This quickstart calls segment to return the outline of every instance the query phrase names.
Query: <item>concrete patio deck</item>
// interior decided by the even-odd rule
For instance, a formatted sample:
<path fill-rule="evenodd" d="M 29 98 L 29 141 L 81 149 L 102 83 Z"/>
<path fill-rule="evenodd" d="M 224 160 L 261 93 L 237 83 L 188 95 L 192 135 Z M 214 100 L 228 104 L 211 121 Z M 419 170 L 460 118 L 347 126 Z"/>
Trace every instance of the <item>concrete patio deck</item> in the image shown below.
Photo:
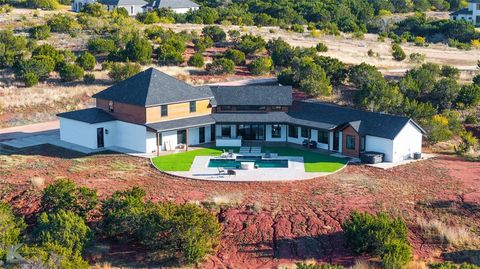
<path fill-rule="evenodd" d="M 197 156 L 192 165 L 190 171 L 186 172 L 164 172 L 172 175 L 194 179 L 214 181 L 250 182 L 267 181 L 290 181 L 310 179 L 327 175 L 332 173 L 320 172 L 305 172 L 304 166 L 303 157 L 293 156 L 281 156 L 272 159 L 287 159 L 289 164 L 289 168 L 261 168 L 250 170 L 233 169 L 237 175 L 232 175 L 220 174 L 217 168 L 208 167 L 208 164 L 212 156 Z"/>

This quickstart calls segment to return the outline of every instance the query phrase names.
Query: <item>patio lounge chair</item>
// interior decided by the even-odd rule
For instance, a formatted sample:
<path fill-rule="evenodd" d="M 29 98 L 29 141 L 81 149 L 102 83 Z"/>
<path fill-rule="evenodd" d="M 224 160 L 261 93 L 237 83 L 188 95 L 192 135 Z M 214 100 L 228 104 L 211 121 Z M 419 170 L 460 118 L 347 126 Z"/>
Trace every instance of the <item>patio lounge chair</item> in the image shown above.
<path fill-rule="evenodd" d="M 232 175 L 235 176 L 236 175 L 236 171 L 234 170 L 229 169 L 228 171 L 227 169 L 227 175 L 232 176 Z"/>
<path fill-rule="evenodd" d="M 228 157 L 233 158 L 234 154 L 234 151 L 231 149 L 229 149 L 228 152 Z"/>
<path fill-rule="evenodd" d="M 226 170 L 222 167 L 217 167 L 217 168 L 219 175 L 226 174 Z"/>
<path fill-rule="evenodd" d="M 264 156 L 264 158 L 271 158 L 272 157 L 270 151 L 267 151 Z"/>

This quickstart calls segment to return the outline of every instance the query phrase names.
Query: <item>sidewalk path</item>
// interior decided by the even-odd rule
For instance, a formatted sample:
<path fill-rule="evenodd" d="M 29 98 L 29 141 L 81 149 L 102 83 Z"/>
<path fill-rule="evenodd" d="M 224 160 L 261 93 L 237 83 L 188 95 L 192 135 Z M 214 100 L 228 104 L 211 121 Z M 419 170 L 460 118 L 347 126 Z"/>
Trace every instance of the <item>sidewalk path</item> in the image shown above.
<path fill-rule="evenodd" d="M 27 125 L 12 127 L 0 129 L 0 142 L 10 140 L 23 138 L 33 136 L 46 134 L 50 134 L 58 132 L 59 126 L 59 120 L 54 121 L 46 122 Z"/>

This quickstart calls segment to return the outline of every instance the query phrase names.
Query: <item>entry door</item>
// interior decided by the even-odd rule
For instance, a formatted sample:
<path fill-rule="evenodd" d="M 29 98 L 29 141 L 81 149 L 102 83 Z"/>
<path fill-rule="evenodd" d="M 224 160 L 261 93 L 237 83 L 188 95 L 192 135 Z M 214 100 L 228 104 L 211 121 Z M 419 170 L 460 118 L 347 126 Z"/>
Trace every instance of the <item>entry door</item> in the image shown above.
<path fill-rule="evenodd" d="M 199 143 L 205 143 L 205 127 L 200 127 L 199 130 Z"/>
<path fill-rule="evenodd" d="M 177 133 L 177 144 L 186 144 L 186 130 L 178 130 Z"/>
<path fill-rule="evenodd" d="M 97 147 L 99 148 L 103 148 L 104 146 L 104 128 L 97 128 Z"/>
<path fill-rule="evenodd" d="M 339 132 L 334 132 L 333 135 L 333 150 L 335 151 L 339 151 L 339 141 L 340 135 L 339 137 Z"/>

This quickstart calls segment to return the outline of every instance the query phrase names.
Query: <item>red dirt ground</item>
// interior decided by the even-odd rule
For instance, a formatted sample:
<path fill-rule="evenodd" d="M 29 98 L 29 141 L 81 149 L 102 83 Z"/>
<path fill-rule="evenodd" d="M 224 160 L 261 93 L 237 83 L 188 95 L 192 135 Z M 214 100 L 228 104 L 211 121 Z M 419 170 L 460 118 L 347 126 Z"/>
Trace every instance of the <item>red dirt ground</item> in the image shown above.
<path fill-rule="evenodd" d="M 410 229 L 410 238 L 416 258 L 428 260 L 440 258 L 441 252 L 453 250 L 428 237 L 420 231 L 416 221 L 418 217 L 438 219 L 453 225 L 461 225 L 475 230 L 480 224 L 480 163 L 467 162 L 452 156 L 441 155 L 437 158 L 394 168 L 386 171 L 360 165 L 351 165 L 337 174 L 305 181 L 273 183 L 233 183 L 211 182 L 181 179 L 166 175 L 151 168 L 148 160 L 115 154 L 98 155 L 85 157 L 50 146 L 41 146 L 26 151 L 9 153 L 0 157 L 0 199 L 11 202 L 19 212 L 28 216 L 36 212 L 40 190 L 34 189 L 30 183 L 31 177 L 41 177 L 50 182 L 58 178 L 69 178 L 82 185 L 98 189 L 99 194 L 104 197 L 117 190 L 123 190 L 133 186 L 146 188 L 148 198 L 154 201 L 172 200 L 177 202 L 210 201 L 221 196 L 224 204 L 213 205 L 223 226 L 223 236 L 217 253 L 209 258 L 202 264 L 202 268 L 274 268 L 282 264 L 290 264 L 298 260 L 309 259 L 351 265 L 357 258 L 346 248 L 340 225 L 352 210 L 364 210 L 372 212 L 384 211 L 404 218 Z M 99 261 L 108 260 L 109 254 L 95 259 Z"/>

